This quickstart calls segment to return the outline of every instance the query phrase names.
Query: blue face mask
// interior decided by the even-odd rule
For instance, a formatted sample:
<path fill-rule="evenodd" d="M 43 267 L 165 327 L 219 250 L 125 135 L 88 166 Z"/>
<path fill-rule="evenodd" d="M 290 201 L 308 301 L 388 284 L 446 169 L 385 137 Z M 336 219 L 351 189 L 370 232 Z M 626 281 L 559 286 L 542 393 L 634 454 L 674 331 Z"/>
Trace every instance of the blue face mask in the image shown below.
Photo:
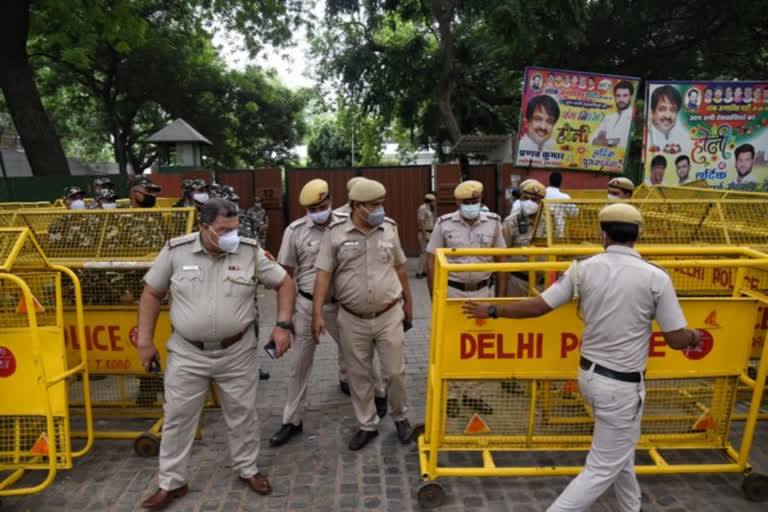
<path fill-rule="evenodd" d="M 466 219 L 472 220 L 476 219 L 479 215 L 481 210 L 481 204 L 471 204 L 470 205 L 464 204 L 460 204 L 460 210 L 461 216 Z"/>
<path fill-rule="evenodd" d="M 366 222 L 369 226 L 374 227 L 382 224 L 385 219 L 385 212 L 384 207 L 380 206 L 369 212 L 369 211 L 363 207 L 363 210 L 367 213 Z"/>
<path fill-rule="evenodd" d="M 310 212 L 309 214 L 311 218 L 314 223 L 320 225 L 324 224 L 329 219 L 331 212 L 330 205 L 327 209 L 319 212 Z"/>

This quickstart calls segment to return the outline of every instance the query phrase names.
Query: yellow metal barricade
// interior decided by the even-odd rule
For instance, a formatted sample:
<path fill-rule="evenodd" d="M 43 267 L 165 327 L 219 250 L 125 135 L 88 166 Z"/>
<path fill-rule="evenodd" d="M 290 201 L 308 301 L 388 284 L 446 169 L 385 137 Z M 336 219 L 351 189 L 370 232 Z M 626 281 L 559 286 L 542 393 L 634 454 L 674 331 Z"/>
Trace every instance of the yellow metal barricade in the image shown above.
<path fill-rule="evenodd" d="M 49 263 L 29 229 L 0 228 L 0 496 L 31 494 L 45 489 L 54 480 L 57 470 L 72 468 L 72 459 L 88 452 L 93 442 L 93 427 L 89 392 L 83 394 L 85 442 L 78 450 L 72 446 L 69 404 L 69 385 L 76 382 L 88 389 L 88 370 L 85 350 L 81 350 L 72 358 L 67 357 L 64 336 L 62 294 L 62 277 L 71 282 L 75 291 L 76 331 L 83 333 L 82 303 L 79 299 L 79 281 L 71 270 Z M 42 477 L 32 482 L 20 479 L 29 471 L 44 473 Z"/>
<path fill-rule="evenodd" d="M 138 303 L 143 287 L 143 277 L 167 240 L 194 231 L 195 208 L 152 208 L 148 209 L 76 210 L 51 209 L 36 211 L 18 211 L 15 220 L 16 224 L 28 226 L 34 231 L 43 249 L 51 260 L 74 270 L 83 284 L 82 297 L 85 323 L 83 335 L 77 333 L 73 305 L 73 289 L 63 289 L 64 313 L 64 335 L 70 357 L 84 349 L 89 353 L 88 363 L 92 378 L 90 392 L 93 398 L 94 413 L 101 418 L 114 418 L 116 421 L 100 422 L 103 428 L 95 432 L 96 438 L 123 439 L 133 440 L 137 454 L 149 456 L 157 453 L 162 426 L 162 375 L 147 374 L 144 370 L 136 349 Z M 164 300 L 157 322 L 155 341 L 164 369 L 166 360 L 165 343 L 171 332 L 167 300 Z M 72 387 L 72 406 L 82 406 L 82 386 Z M 85 435 L 80 431 L 74 431 L 73 436 Z"/>
<path fill-rule="evenodd" d="M 48 208 L 52 207 L 51 203 L 43 201 L 39 202 L 0 202 L 0 211 L 11 211 L 20 209 L 41 208 Z"/>
<path fill-rule="evenodd" d="M 576 383 L 582 323 L 573 302 L 539 318 L 525 319 L 470 320 L 461 313 L 462 299 L 447 299 L 448 273 L 453 272 L 503 271 L 526 272 L 532 277 L 565 271 L 571 263 L 562 261 L 474 264 L 449 263 L 452 257 L 475 255 L 505 255 L 532 259 L 582 257 L 601 252 L 601 248 L 573 247 L 567 248 L 503 250 L 483 249 L 441 249 L 437 251 L 424 433 L 418 438 L 422 478 L 429 481 L 417 493 L 422 506 L 434 506 L 442 500 L 443 490 L 433 479 L 451 476 L 536 476 L 573 475 L 582 469 L 576 466 L 522 467 L 504 465 L 500 453 L 512 451 L 586 451 L 590 448 L 593 422 L 589 406 L 581 396 Z M 703 349 L 695 351 L 675 351 L 667 347 L 656 323 L 649 344 L 646 401 L 638 450 L 647 452 L 652 464 L 637 465 L 638 474 L 740 472 L 750 475 L 745 489 L 765 495 L 766 489 L 755 491 L 753 482 L 763 485 L 765 476 L 752 474 L 748 459 L 768 367 L 768 345 L 764 345 L 753 386 L 741 444 L 735 448 L 728 440 L 738 385 L 742 383 L 753 340 L 753 327 L 758 308 L 768 306 L 768 297 L 736 284 L 731 295 L 682 298 L 681 303 L 690 327 L 703 330 Z M 672 273 L 675 269 L 708 268 L 728 269 L 741 275 L 752 269 L 768 270 L 768 257 L 747 249 L 723 248 L 719 259 L 705 259 L 708 249 L 688 249 L 674 257 L 668 248 L 639 248 L 641 253 Z M 663 457 L 666 450 L 709 450 L 722 457 L 720 463 L 675 463 Z M 476 452 L 481 462 L 470 467 L 449 465 L 445 452 Z M 484 407 L 465 399 L 465 390 L 482 399 Z M 520 299 L 487 299 L 498 304 Z"/>

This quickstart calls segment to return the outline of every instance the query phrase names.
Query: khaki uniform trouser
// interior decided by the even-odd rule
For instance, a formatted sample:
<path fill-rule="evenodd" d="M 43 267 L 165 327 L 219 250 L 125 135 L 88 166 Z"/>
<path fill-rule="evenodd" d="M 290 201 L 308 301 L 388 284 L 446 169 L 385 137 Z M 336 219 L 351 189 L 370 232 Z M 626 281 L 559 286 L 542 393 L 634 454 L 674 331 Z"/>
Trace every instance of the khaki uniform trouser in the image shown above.
<path fill-rule="evenodd" d="M 295 333 L 291 351 L 294 357 L 288 384 L 287 398 L 282 417 L 282 423 L 297 425 L 302 424 L 309 381 L 318 344 L 314 342 L 311 329 L 312 317 L 312 302 L 301 295 L 297 295 L 293 321 Z M 337 320 L 339 306 L 335 303 L 326 303 L 323 309 L 326 330 L 337 344 L 338 377 L 340 381 L 349 382 L 341 346 Z M 381 397 L 385 396 L 384 383 L 374 365 L 375 394 Z"/>
<path fill-rule="evenodd" d="M 579 390 L 594 413 L 595 423 L 592 444 L 583 469 L 570 483 L 548 510 L 548 512 L 572 512 L 589 510 L 592 504 L 613 484 L 619 510 L 623 512 L 638 512 L 641 508 L 641 491 L 636 477 L 634 465 L 636 445 L 640 435 L 645 392 L 644 382 L 634 383 L 623 382 L 596 374 L 591 370 L 579 369 Z"/>
<path fill-rule="evenodd" d="M 448 398 L 460 399 L 462 394 L 478 398 L 482 383 L 479 381 L 448 381 Z M 489 298 L 494 296 L 492 287 L 488 286 L 472 291 L 461 290 L 455 287 L 447 286 L 447 298 Z"/>
<path fill-rule="evenodd" d="M 422 274 L 427 274 L 427 258 L 426 247 L 429 240 L 430 234 L 419 231 L 417 233 L 417 237 L 420 249 L 419 259 L 418 264 L 418 272 Z"/>
<path fill-rule="evenodd" d="M 529 290 L 529 282 L 521 279 L 511 274 L 508 274 L 507 285 L 507 291 L 506 295 L 509 297 L 527 297 Z"/>
<path fill-rule="evenodd" d="M 405 361 L 403 353 L 403 345 L 404 335 L 402 322 L 404 317 L 402 307 L 398 304 L 377 318 L 371 319 L 361 319 L 339 307 L 338 322 L 344 359 L 347 365 L 352 402 L 359 428 L 363 430 L 376 430 L 379 422 L 374 402 L 375 375 L 373 364 L 374 351 L 378 354 L 382 378 L 385 385 L 391 414 L 394 421 L 404 420 L 408 408 L 405 381 Z"/>
<path fill-rule="evenodd" d="M 226 349 L 202 351 L 174 333 L 167 343 L 168 355 L 164 378 L 164 419 L 159 457 L 159 487 L 166 490 L 173 490 L 187 483 L 187 468 L 195 433 L 211 380 L 215 382 L 217 392 L 228 431 L 229 450 L 233 468 L 242 478 L 248 478 L 258 473 L 257 461 L 260 445 L 260 432 L 256 407 L 258 376 L 258 367 L 256 354 L 257 342 L 253 329 L 248 329 L 242 339 Z"/>

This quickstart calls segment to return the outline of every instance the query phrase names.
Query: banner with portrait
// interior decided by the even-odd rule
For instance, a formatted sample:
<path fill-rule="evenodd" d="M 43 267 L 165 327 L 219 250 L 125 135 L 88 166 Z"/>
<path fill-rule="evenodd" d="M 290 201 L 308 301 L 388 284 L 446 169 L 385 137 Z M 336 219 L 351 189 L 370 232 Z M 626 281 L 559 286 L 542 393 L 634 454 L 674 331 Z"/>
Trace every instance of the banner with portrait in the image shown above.
<path fill-rule="evenodd" d="M 691 181 L 705 179 L 710 187 L 750 191 L 768 191 L 768 162 L 765 157 L 768 146 L 768 104 L 765 97 L 768 92 L 768 82 L 666 82 L 651 81 L 646 88 L 646 120 L 643 157 L 646 184 L 682 185 Z"/>
<path fill-rule="evenodd" d="M 534 67 L 528 67 L 525 71 L 525 80 L 519 132 L 514 164 L 520 167 L 538 167 L 613 172 L 619 173 L 624 170 L 628 143 L 631 133 L 635 110 L 635 103 L 639 82 L 638 78 Z"/>

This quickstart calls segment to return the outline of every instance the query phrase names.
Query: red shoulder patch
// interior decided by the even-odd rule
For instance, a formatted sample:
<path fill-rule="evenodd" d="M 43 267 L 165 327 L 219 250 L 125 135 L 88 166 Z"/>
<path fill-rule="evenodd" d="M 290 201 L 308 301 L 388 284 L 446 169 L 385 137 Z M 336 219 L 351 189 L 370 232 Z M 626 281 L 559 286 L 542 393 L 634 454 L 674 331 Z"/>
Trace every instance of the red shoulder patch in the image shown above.
<path fill-rule="evenodd" d="M 265 250 L 264 252 L 266 257 L 270 260 L 273 261 L 275 261 L 275 259 L 274 257 L 269 251 Z"/>

